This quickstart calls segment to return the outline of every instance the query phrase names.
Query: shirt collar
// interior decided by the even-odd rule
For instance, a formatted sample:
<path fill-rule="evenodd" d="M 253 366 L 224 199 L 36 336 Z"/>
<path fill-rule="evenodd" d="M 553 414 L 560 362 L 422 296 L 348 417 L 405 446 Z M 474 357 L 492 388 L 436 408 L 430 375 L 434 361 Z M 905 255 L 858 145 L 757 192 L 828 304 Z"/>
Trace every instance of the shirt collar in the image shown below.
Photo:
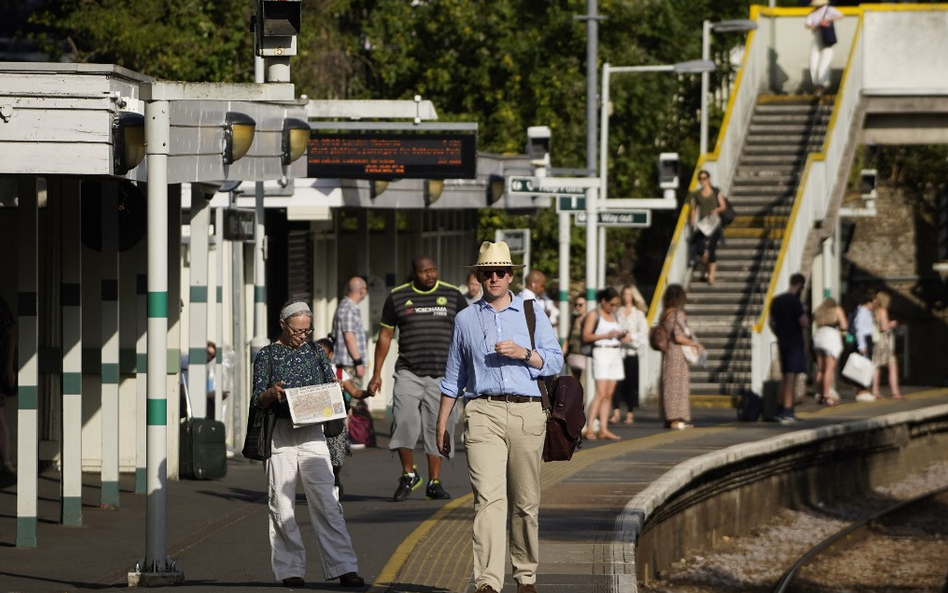
<path fill-rule="evenodd" d="M 523 311 L 523 304 L 524 300 L 519 296 L 513 294 L 512 291 L 508 290 L 508 294 L 511 298 L 510 303 L 503 309 L 501 311 L 508 309 L 519 311 Z M 482 310 L 487 309 L 491 309 L 493 312 L 493 307 L 482 297 L 470 306 L 479 306 Z"/>

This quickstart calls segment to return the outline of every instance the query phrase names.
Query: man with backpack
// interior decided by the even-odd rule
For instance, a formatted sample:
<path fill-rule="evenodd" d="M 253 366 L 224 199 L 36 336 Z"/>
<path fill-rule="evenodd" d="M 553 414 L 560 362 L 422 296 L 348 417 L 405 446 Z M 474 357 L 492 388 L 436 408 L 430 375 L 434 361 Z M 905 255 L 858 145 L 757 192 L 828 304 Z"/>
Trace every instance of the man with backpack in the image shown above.
<path fill-rule="evenodd" d="M 540 500 L 540 466 L 545 434 L 546 416 L 542 406 L 538 377 L 556 375 L 563 366 L 562 352 L 550 322 L 536 301 L 524 301 L 509 290 L 514 268 L 507 244 L 483 242 L 476 265 L 468 266 L 477 272 L 483 287 L 483 298 L 457 314 L 445 372 L 441 381 L 441 403 L 437 426 L 437 442 L 442 455 L 449 456 L 452 438 L 447 432 L 449 418 L 459 395 L 465 397 L 465 441 L 475 509 L 473 536 L 475 593 L 497 593 L 503 589 L 505 569 L 505 551 L 509 545 L 510 562 L 518 593 L 536 593 L 536 576 L 539 559 L 538 515 Z M 530 331 L 524 310 L 527 305 L 535 308 L 534 347 L 530 341 Z"/>

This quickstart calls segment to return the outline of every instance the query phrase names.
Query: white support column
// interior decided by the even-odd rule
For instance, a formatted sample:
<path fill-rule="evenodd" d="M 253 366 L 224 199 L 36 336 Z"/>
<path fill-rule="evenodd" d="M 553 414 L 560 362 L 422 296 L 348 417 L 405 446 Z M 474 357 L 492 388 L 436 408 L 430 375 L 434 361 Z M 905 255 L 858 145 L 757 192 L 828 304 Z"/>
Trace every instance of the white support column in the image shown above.
<path fill-rule="evenodd" d="M 102 227 L 101 246 L 101 326 L 102 336 L 101 367 L 101 405 L 100 409 L 101 451 L 101 480 L 100 503 L 105 508 L 120 507 L 119 490 L 119 368 L 118 248 L 118 218 L 117 187 L 111 183 L 103 183 L 101 197 Z"/>
<path fill-rule="evenodd" d="M 221 245 L 220 237 L 215 236 L 214 244 L 210 246 L 208 251 L 207 312 L 207 338 L 215 343 L 216 357 L 208 363 L 208 380 L 213 379 L 213 400 L 208 402 L 210 416 L 213 411 L 213 418 L 226 422 L 222 408 L 222 395 L 220 367 L 222 340 L 221 336 L 220 297 L 220 278 L 221 269 L 220 265 Z M 220 221 L 213 218 L 221 211 L 217 209 L 209 209 L 209 220 L 214 219 L 213 227 L 216 235 L 221 232 Z"/>
<path fill-rule="evenodd" d="M 190 395 L 192 414 L 195 418 L 208 418 L 206 390 L 207 376 L 206 344 L 208 337 L 207 324 L 208 302 L 208 234 L 210 209 L 201 184 L 193 183 L 191 188 L 190 253 L 190 297 L 188 371 L 188 391 Z"/>
<path fill-rule="evenodd" d="M 38 457 L 38 292 L 38 242 L 39 236 L 37 202 L 38 178 L 29 176 L 18 179 L 18 229 L 23 240 L 18 246 L 19 283 L 17 312 L 18 362 L 17 515 L 16 547 L 37 547 Z"/>
<path fill-rule="evenodd" d="M 559 303 L 560 320 L 558 328 L 558 335 L 561 344 L 567 340 L 571 330 L 569 304 L 569 296 L 570 278 L 569 274 L 570 262 L 570 244 L 571 238 L 572 216 L 569 212 L 563 211 L 558 214 L 559 267 L 558 274 L 559 293 L 557 296 Z"/>
<path fill-rule="evenodd" d="M 61 521 L 63 525 L 82 525 L 82 506 L 81 502 L 82 474 L 82 311 L 81 303 L 82 283 L 82 262 L 81 225 L 69 222 L 81 220 L 81 185 L 79 181 L 71 179 L 63 181 L 61 217 L 64 222 L 62 226 L 62 274 L 61 285 L 63 370 L 62 377 L 62 482 Z"/>
<path fill-rule="evenodd" d="M 129 586 L 158 586 L 164 584 L 179 584 L 184 582 L 184 572 L 177 572 L 175 565 L 167 555 L 167 401 L 168 265 L 168 185 L 168 159 L 170 140 L 169 102 L 165 101 L 150 101 L 145 105 L 148 178 L 148 336 L 148 354 L 147 425 L 148 447 L 146 511 L 146 549 L 145 556 L 135 570 L 128 575 Z"/>

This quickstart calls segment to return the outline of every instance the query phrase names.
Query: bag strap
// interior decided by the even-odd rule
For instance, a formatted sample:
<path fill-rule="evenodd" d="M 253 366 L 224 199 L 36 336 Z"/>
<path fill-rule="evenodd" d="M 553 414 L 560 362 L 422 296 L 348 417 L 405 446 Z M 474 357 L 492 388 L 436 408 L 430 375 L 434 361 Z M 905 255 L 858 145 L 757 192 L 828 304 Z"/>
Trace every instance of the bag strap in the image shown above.
<path fill-rule="evenodd" d="M 524 313 L 531 342 L 531 350 L 535 350 L 535 335 L 536 319 L 533 299 L 524 300 Z M 549 410 L 551 406 L 545 382 L 542 378 L 538 378 L 537 382 L 541 397 L 542 406 L 544 410 Z"/>

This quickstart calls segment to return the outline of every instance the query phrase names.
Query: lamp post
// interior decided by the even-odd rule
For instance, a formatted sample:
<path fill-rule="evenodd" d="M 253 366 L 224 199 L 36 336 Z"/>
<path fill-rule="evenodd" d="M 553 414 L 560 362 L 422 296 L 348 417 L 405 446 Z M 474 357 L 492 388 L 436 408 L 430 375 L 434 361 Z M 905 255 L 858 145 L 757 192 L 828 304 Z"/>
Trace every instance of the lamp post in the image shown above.
<path fill-rule="evenodd" d="M 688 74 L 705 73 L 715 69 L 715 64 L 707 60 L 693 60 L 670 65 L 613 67 L 608 63 L 603 64 L 600 140 L 600 181 L 601 185 L 599 199 L 604 201 L 607 197 L 608 137 L 610 92 L 610 83 L 612 74 L 650 72 L 671 72 L 681 74 Z M 591 220 L 586 224 L 592 224 Z"/>
<path fill-rule="evenodd" d="M 712 31 L 721 33 L 751 31 L 757 29 L 756 21 L 745 19 L 730 20 L 713 23 L 707 20 L 703 21 L 702 36 L 702 54 L 701 59 L 706 61 L 710 60 L 710 35 Z M 708 110 L 709 72 L 702 72 L 701 83 L 700 130 L 700 155 L 706 154 L 708 150 Z"/>

